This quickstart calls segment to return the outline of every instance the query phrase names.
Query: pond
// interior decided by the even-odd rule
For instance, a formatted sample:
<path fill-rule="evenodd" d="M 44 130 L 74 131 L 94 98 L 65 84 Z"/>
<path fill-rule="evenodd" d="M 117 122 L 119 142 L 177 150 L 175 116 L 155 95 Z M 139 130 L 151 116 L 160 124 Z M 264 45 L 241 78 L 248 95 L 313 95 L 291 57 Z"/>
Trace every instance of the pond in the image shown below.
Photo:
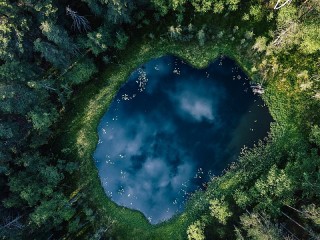
<path fill-rule="evenodd" d="M 98 128 L 99 141 L 94 154 L 94 159 L 102 184 L 107 195 L 116 203 L 122 206 L 141 211 L 153 225 L 170 218 L 175 214 L 183 211 L 185 202 L 192 192 L 203 187 L 208 180 L 214 176 L 220 175 L 231 162 L 236 161 L 243 146 L 251 147 L 259 140 L 267 136 L 272 119 L 261 97 L 253 94 L 247 77 L 232 59 L 222 57 L 209 65 L 206 69 L 196 69 L 186 63 L 182 60 L 173 56 L 165 56 L 149 61 L 141 66 L 131 74 L 128 81 L 122 86 L 100 122 Z"/>

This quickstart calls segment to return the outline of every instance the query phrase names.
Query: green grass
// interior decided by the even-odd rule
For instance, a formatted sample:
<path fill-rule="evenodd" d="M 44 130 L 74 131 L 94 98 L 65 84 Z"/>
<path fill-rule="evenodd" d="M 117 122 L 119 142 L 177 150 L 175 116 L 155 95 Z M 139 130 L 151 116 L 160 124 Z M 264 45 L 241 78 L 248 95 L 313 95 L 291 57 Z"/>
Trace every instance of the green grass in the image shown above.
<path fill-rule="evenodd" d="M 140 65 L 148 61 L 152 58 L 156 58 L 164 55 L 171 54 L 178 56 L 197 68 L 203 68 L 221 55 L 226 55 L 236 60 L 243 69 L 245 71 L 250 74 L 252 64 L 248 58 L 243 58 L 236 47 L 227 44 L 212 42 L 207 43 L 204 47 L 200 47 L 197 42 L 181 43 L 165 40 L 157 42 L 155 41 L 146 40 L 139 43 L 137 42 L 130 45 L 122 55 L 120 55 L 121 63 L 116 65 L 109 65 L 103 73 L 98 78 L 91 81 L 85 86 L 81 88 L 75 93 L 70 105 L 65 112 L 60 130 L 59 144 L 64 150 L 66 158 L 75 160 L 80 163 L 79 171 L 69 180 L 76 185 L 73 189 L 78 189 L 74 192 L 70 192 L 71 197 L 78 191 L 85 191 L 89 201 L 99 213 L 100 216 L 110 216 L 118 221 L 119 225 L 116 231 L 125 238 L 132 239 L 137 235 L 137 239 L 145 238 L 162 239 L 182 239 L 186 237 L 186 227 L 198 217 L 187 211 L 165 223 L 160 224 L 156 226 L 151 225 L 140 212 L 131 210 L 118 206 L 107 198 L 100 183 L 97 170 L 94 164 L 92 156 L 98 142 L 97 127 L 100 120 L 122 84 L 126 81 L 130 73 Z"/>
<path fill-rule="evenodd" d="M 158 41 L 138 38 L 131 42 L 125 51 L 118 54 L 119 63 L 107 65 L 105 71 L 85 85 L 80 87 L 75 91 L 74 96 L 64 113 L 59 128 L 57 148 L 64 149 L 62 157 L 79 163 L 79 171 L 69 178 L 71 189 L 77 189 L 68 193 L 71 197 L 80 191 L 84 192 L 85 200 L 96 212 L 100 219 L 98 224 L 102 225 L 107 222 L 109 216 L 117 221 L 115 232 L 120 239 L 185 239 L 187 226 L 198 218 L 201 211 L 187 207 L 186 211 L 168 221 L 155 226 L 150 224 L 140 212 L 128 209 L 117 205 L 107 198 L 101 185 L 97 171 L 92 156 L 98 141 L 97 129 L 98 123 L 121 86 L 125 82 L 132 71 L 142 64 L 154 58 L 169 54 L 178 56 L 197 68 L 203 68 L 221 55 L 225 55 L 234 59 L 253 81 L 259 81 L 260 77 L 254 69 L 260 62 L 259 54 L 254 56 L 251 50 L 252 42 L 246 47 L 240 47 L 241 36 L 239 36 L 232 42 L 228 37 L 209 41 L 202 47 L 195 41 L 185 43 L 172 41 L 164 39 Z M 291 112 L 301 112 L 302 106 L 298 90 L 287 82 L 281 81 L 275 77 L 269 80 L 265 99 L 275 120 L 282 122 L 287 121 L 293 115 L 288 113 L 288 106 L 292 107 Z M 228 178 L 226 178 L 221 186 L 228 184 Z"/>

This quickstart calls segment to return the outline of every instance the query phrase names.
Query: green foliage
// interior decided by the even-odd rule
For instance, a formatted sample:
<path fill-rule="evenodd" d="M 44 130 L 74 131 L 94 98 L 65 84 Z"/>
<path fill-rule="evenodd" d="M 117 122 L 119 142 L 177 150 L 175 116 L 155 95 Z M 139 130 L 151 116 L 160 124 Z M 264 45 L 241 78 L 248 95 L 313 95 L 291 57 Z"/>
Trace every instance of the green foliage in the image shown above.
<path fill-rule="evenodd" d="M 256 41 L 254 45 L 253 44 L 253 49 L 254 49 L 258 52 L 262 52 L 266 51 L 267 47 L 267 39 L 266 37 L 262 37 L 260 36 L 256 38 Z"/>
<path fill-rule="evenodd" d="M 90 80 L 93 74 L 97 73 L 97 68 L 92 60 L 93 59 L 87 58 L 86 59 L 80 62 L 76 65 L 69 71 L 67 73 L 64 77 L 64 81 L 69 85 L 75 85 L 86 82 L 86 81 Z"/>
<path fill-rule="evenodd" d="M 236 238 L 234 239 L 239 240 L 244 240 L 245 239 L 242 234 L 239 228 L 235 227 L 234 232 L 235 230 L 235 236 Z"/>
<path fill-rule="evenodd" d="M 15 172 L 10 176 L 8 184 L 11 192 L 8 198 L 4 200 L 5 206 L 10 207 L 17 207 L 26 204 L 31 207 L 34 206 L 45 198 L 53 195 L 58 184 L 63 178 L 63 174 L 58 171 L 60 170 L 53 166 L 48 166 L 46 163 L 50 160 L 37 155 L 26 155 L 21 158 L 16 160 L 20 166 L 25 167 L 25 171 L 19 171 Z"/>
<path fill-rule="evenodd" d="M 24 40 L 26 34 L 30 29 L 29 23 L 29 19 L 21 14 L 20 9 L 6 0 L 0 2 L 0 47 L 1 45 L 0 52 L 0 59 L 10 61 L 14 60 L 14 58 L 22 55 L 25 51 Z"/>
<path fill-rule="evenodd" d="M 55 108 L 50 109 L 50 112 L 43 112 L 43 109 L 36 108 L 36 109 L 28 113 L 28 117 L 29 119 L 32 123 L 34 129 L 40 131 L 45 131 L 57 120 L 58 114 Z"/>
<path fill-rule="evenodd" d="M 269 171 L 267 177 L 257 181 L 255 185 L 255 188 L 258 193 L 263 201 L 263 202 L 259 203 L 264 206 L 263 208 L 274 208 L 276 209 L 277 205 L 275 201 L 279 199 L 284 202 L 289 202 L 293 194 L 294 190 L 292 182 L 289 176 L 288 177 L 284 170 L 279 170 L 274 164 Z"/>
<path fill-rule="evenodd" d="M 41 20 L 45 19 L 43 18 L 48 18 L 54 20 L 58 19 L 57 18 L 58 7 L 54 4 L 56 3 L 50 0 L 45 0 L 41 2 L 35 0 L 31 0 L 30 3 L 31 7 L 38 13 L 37 18 L 39 18 Z"/>
<path fill-rule="evenodd" d="M 250 239 L 261 240 L 278 240 L 283 239 L 283 236 L 281 235 L 281 231 L 278 227 L 271 223 L 271 222 L 266 216 L 262 217 L 261 215 L 256 213 L 251 213 L 253 214 L 245 214 L 240 217 L 240 221 L 243 227 L 247 232 L 247 234 Z"/>
<path fill-rule="evenodd" d="M 251 195 L 250 193 L 243 191 L 239 191 L 241 190 L 237 189 L 234 194 L 234 200 L 235 200 L 237 205 L 243 209 L 250 204 L 252 200 Z"/>
<path fill-rule="evenodd" d="M 109 22 L 121 24 L 122 23 L 130 23 L 131 21 L 131 12 L 135 9 L 135 5 L 132 1 L 128 0 L 113 0 L 106 2 L 107 4 L 107 11 L 105 15 L 104 16 Z"/>
<path fill-rule="evenodd" d="M 76 50 L 76 48 L 72 41 L 68 35 L 67 31 L 60 26 L 52 22 L 44 21 L 43 23 L 42 21 L 40 28 L 43 34 L 52 42 L 56 44 L 59 48 L 64 50 L 64 52 L 70 53 L 74 53 Z"/>
<path fill-rule="evenodd" d="M 110 34 L 107 30 L 107 26 L 103 26 L 99 28 L 98 29 L 98 30 L 94 32 L 91 32 L 87 34 L 87 38 L 85 43 L 84 46 L 90 49 L 96 55 L 97 55 L 107 50 L 108 46 L 112 45 L 111 44 L 111 38 Z"/>
<path fill-rule="evenodd" d="M 9 139 L 13 137 L 14 136 L 13 131 L 14 128 L 7 123 L 1 123 L 0 126 L 0 138 L 9 138 Z"/>
<path fill-rule="evenodd" d="M 208 1 L 204 0 L 195 0 L 191 1 L 183 0 L 171 0 L 167 1 L 161 0 L 152 0 L 152 2 L 155 6 L 156 9 L 163 15 L 167 14 L 171 9 L 175 11 L 177 10 L 182 11 L 183 11 L 186 5 L 186 3 L 191 3 L 194 8 L 196 12 L 204 13 L 211 12 L 217 13 L 221 13 L 225 10 L 232 11 L 236 11 L 240 2 L 240 0 L 212 0 Z"/>
<path fill-rule="evenodd" d="M 234 11 L 238 9 L 238 5 L 240 2 L 240 0 L 217 0 L 209 1 L 201 0 L 197 0 L 191 2 L 197 12 L 200 12 L 205 13 L 211 10 L 213 10 L 214 13 L 221 13 L 226 9 L 230 11 Z"/>
<path fill-rule="evenodd" d="M 301 32 L 300 31 L 302 41 L 301 42 L 300 47 L 300 51 L 303 53 L 307 54 L 311 54 L 315 53 L 320 50 L 320 34 L 319 23 L 316 23 L 312 24 L 308 24 L 302 27 Z"/>
<path fill-rule="evenodd" d="M 193 1 L 192 4 L 197 12 L 207 12 L 211 10 L 212 8 L 212 1 L 195 0 L 197 1 Z M 222 12 L 224 7 L 223 3 L 222 2 L 218 2 L 217 4 L 216 2 L 215 12 Z"/>
<path fill-rule="evenodd" d="M 203 240 L 205 239 L 204 232 L 204 225 L 198 220 L 189 226 L 187 230 L 188 240 Z"/>
<path fill-rule="evenodd" d="M 2 83 L 0 83 L 0 93 L 1 99 L 0 110 L 4 113 L 26 114 L 37 100 L 37 96 L 35 96 L 33 91 L 26 87 L 26 86 L 18 84 L 8 84 L 6 85 Z"/>
<path fill-rule="evenodd" d="M 316 145 L 320 147 L 320 127 L 317 125 L 316 125 L 312 127 L 311 133 L 310 140 L 316 144 Z"/>
<path fill-rule="evenodd" d="M 169 5 L 166 0 L 151 0 L 151 1 L 155 8 L 156 9 L 159 11 L 162 16 L 166 15 L 168 12 L 170 7 L 169 6 Z"/>
<path fill-rule="evenodd" d="M 309 4 L 305 2 L 302 6 L 296 7 L 293 5 L 283 8 L 281 8 L 277 17 L 277 29 L 278 27 L 277 37 L 274 43 L 281 50 L 287 50 L 293 48 L 294 46 L 298 46 L 300 51 L 304 54 L 311 54 L 315 53 L 320 49 L 319 42 L 319 28 L 320 20 L 319 15 L 320 11 L 317 7 L 317 3 L 311 2 L 309 6 L 305 6 Z"/>
<path fill-rule="evenodd" d="M 222 200 L 216 199 L 211 199 L 210 202 L 210 210 L 211 216 L 212 216 L 218 219 L 218 221 L 222 224 L 226 224 L 229 217 L 233 215 L 232 214 L 227 203 L 228 202 L 225 202 L 223 198 Z"/>
<path fill-rule="evenodd" d="M 51 226 L 56 226 L 60 224 L 64 221 L 67 221 L 71 219 L 75 212 L 69 205 L 68 200 L 61 194 L 56 194 L 50 199 L 46 201 L 42 201 L 40 205 L 36 208 L 34 212 L 30 214 L 30 220 L 31 224 L 35 224 L 38 228 L 46 224 L 53 225 Z"/>
<path fill-rule="evenodd" d="M 264 15 L 263 12 L 263 7 L 262 9 L 261 5 L 252 5 L 250 8 L 249 14 L 253 19 L 256 22 L 260 22 L 262 19 Z"/>
<path fill-rule="evenodd" d="M 169 32 L 170 38 L 173 38 L 171 39 L 176 40 L 180 38 L 182 33 L 182 29 L 180 25 L 176 26 L 178 27 L 170 26 L 169 28 Z"/>
<path fill-rule="evenodd" d="M 121 50 L 125 49 L 126 46 L 128 42 L 129 37 L 128 39 L 128 36 L 123 32 L 125 31 L 120 31 L 116 32 L 116 40 L 114 44 L 114 47 Z"/>
<path fill-rule="evenodd" d="M 300 206 L 296 218 L 311 229 L 316 229 L 319 224 L 319 206 L 313 204 L 320 201 L 319 148 L 320 144 L 318 88 L 320 3 L 316 0 L 296 1 L 278 10 L 271 10 L 274 1 L 206 0 L 156 0 L 148 1 L 111 0 L 83 0 L 83 5 L 73 1 L 69 2 L 71 8 L 87 18 L 92 28 L 90 32 L 74 31 L 71 27 L 72 22 L 65 12 L 67 4 L 61 1 L 5 1 L 0 2 L 0 145 L 0 185 L 3 190 L 0 199 L 0 210 L 5 209 L 5 213 L 20 211 L 25 227 L 13 239 L 21 237 L 33 239 L 62 238 L 71 239 L 75 238 L 156 239 L 210 239 L 218 236 L 223 239 L 283 239 L 282 233 L 276 223 L 286 221 L 278 216 L 285 206 Z M 93 130 L 116 92 L 132 69 L 151 58 L 163 55 L 172 53 L 181 57 L 197 67 L 203 67 L 220 54 L 227 55 L 237 60 L 254 81 L 263 83 L 265 90 L 264 98 L 276 123 L 272 124 L 269 139 L 252 149 L 243 152 L 238 162 L 223 175 L 208 183 L 206 191 L 199 191 L 190 198 L 184 213 L 158 226 L 151 226 L 141 214 L 120 208 L 105 197 L 92 162 L 92 155 L 97 139 Z M 102 59 L 109 63 L 105 74 L 95 75 Z M 97 76 L 105 81 L 88 81 Z M 73 89 L 77 84 L 77 94 L 72 95 Z M 255 213 L 242 214 L 248 209 Z M 301 239 L 306 236 L 298 233 Z"/>
<path fill-rule="evenodd" d="M 0 66 L 0 81 L 4 83 L 4 82 L 12 84 L 15 82 L 19 82 L 22 83 L 27 81 L 31 79 L 33 80 L 38 77 L 37 76 L 37 72 L 36 74 L 37 68 L 33 65 L 25 62 L 19 61 L 8 61 L 6 62 Z"/>
<path fill-rule="evenodd" d="M 51 43 L 42 41 L 38 38 L 34 43 L 34 46 L 36 51 L 41 53 L 41 55 L 45 60 L 49 62 L 55 67 L 59 69 L 63 69 L 67 67 L 70 63 L 70 60 L 68 55 L 67 55 L 61 50 Z"/>
<path fill-rule="evenodd" d="M 245 38 L 249 40 L 253 38 L 254 34 L 253 31 L 246 31 L 245 34 Z"/>
<path fill-rule="evenodd" d="M 296 22 L 298 19 L 298 13 L 297 8 L 292 5 L 288 5 L 287 7 L 283 8 L 282 8 L 278 11 L 277 22 L 277 26 L 281 28 L 284 26 L 286 26 L 291 23 Z"/>
<path fill-rule="evenodd" d="M 311 205 L 303 206 L 302 211 L 303 209 L 302 216 L 307 218 L 311 220 L 312 220 L 315 225 L 320 226 L 320 209 L 318 206 L 317 208 L 315 204 L 309 204 Z"/>
<path fill-rule="evenodd" d="M 203 46 L 205 43 L 205 33 L 204 29 L 201 29 L 197 34 L 197 36 L 200 46 Z"/>

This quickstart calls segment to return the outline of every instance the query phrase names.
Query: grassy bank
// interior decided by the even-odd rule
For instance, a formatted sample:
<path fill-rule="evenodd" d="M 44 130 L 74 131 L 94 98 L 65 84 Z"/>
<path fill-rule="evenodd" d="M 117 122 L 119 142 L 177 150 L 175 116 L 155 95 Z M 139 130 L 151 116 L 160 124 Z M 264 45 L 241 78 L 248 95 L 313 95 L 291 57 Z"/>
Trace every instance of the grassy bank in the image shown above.
<path fill-rule="evenodd" d="M 172 41 L 165 38 L 159 41 L 147 39 L 140 39 L 130 43 L 124 52 L 119 53 L 118 64 L 111 64 L 106 67 L 105 71 L 83 87 L 79 87 L 64 114 L 59 133 L 59 145 L 63 152 L 63 158 L 79 161 L 79 171 L 68 179 L 73 188 L 77 190 L 69 193 L 71 198 L 80 192 L 86 193 L 82 196 L 99 217 L 98 225 L 108 224 L 110 217 L 116 221 L 114 232 L 121 239 L 186 239 L 186 228 L 204 213 L 203 209 L 198 209 L 189 204 L 185 212 L 164 223 L 155 226 L 150 224 L 140 212 L 127 209 L 117 205 L 107 198 L 101 185 L 92 156 L 98 142 L 97 127 L 100 120 L 122 84 L 126 81 L 130 73 L 140 65 L 154 58 L 169 54 L 176 55 L 197 68 L 204 68 L 212 61 L 222 55 L 226 55 L 234 59 L 253 81 L 262 81 L 256 69 L 260 62 L 259 55 L 254 55 L 251 48 L 252 42 L 247 43 L 244 47 L 240 43 L 241 36 L 232 42 L 228 37 L 219 39 L 207 41 L 203 47 L 195 40 L 187 43 Z M 274 79 L 269 79 L 265 99 L 275 120 L 277 120 L 277 131 L 286 124 L 291 124 L 295 131 L 302 129 L 303 103 L 303 96 L 294 84 L 284 81 L 279 81 L 279 75 L 274 75 Z M 212 186 L 218 186 L 224 189 L 235 187 L 240 181 L 236 180 L 237 175 L 228 174 L 225 178 L 221 179 L 218 185 L 214 184 Z M 196 201 L 203 195 L 199 194 L 194 201 Z M 84 234 L 85 228 L 79 235 Z M 296 124 L 291 120 L 295 118 Z"/>
<path fill-rule="evenodd" d="M 275 10 L 275 4 L 278 0 L 267 1 L 263 0 L 196 0 L 108 1 L 94 0 L 72 1 L 15 1 L 5 0 L 0 2 L 0 140 L 0 187 L 0 239 L 142 239 L 274 239 L 318 239 L 320 230 L 320 77 L 320 0 L 294 0 Z M 153 58 L 167 54 L 174 54 L 195 67 L 201 68 L 223 55 L 234 59 L 252 81 L 262 83 L 265 91 L 263 97 L 275 122 L 271 124 L 270 135 L 251 149 L 242 150 L 237 161 L 233 163 L 222 174 L 206 184 L 205 191 L 195 192 L 187 203 L 184 212 L 168 221 L 155 226 L 151 225 L 140 212 L 118 206 L 109 199 L 104 192 L 92 157 L 98 141 L 97 126 L 119 89 L 134 69 Z M 226 151 L 222 145 L 220 151 Z"/>
<path fill-rule="evenodd" d="M 100 120 L 122 84 L 126 81 L 130 73 L 140 65 L 148 61 L 152 58 L 156 58 L 164 55 L 171 54 L 178 56 L 198 68 L 203 68 L 221 55 L 226 55 L 236 60 L 243 69 L 249 74 L 252 64 L 248 58 L 243 58 L 239 52 L 232 46 L 225 44 L 218 44 L 214 42 L 209 43 L 201 48 L 197 42 L 189 43 L 187 47 L 185 44 L 164 40 L 159 42 L 148 40 L 130 45 L 126 51 L 120 58 L 122 63 L 108 66 L 102 74 L 87 85 L 79 89 L 65 113 L 61 136 L 61 143 L 67 158 L 76 159 L 80 162 L 79 172 L 71 178 L 71 182 L 76 184 L 76 192 L 71 192 L 71 197 L 75 195 L 77 191 L 85 191 L 87 196 L 90 196 L 90 201 L 99 212 L 101 216 L 110 216 L 115 219 L 120 223 L 119 228 L 125 227 L 126 233 L 133 233 L 127 229 L 135 230 L 134 236 L 139 236 L 139 234 L 156 234 L 159 238 L 166 239 L 177 239 L 184 238 L 186 233 L 186 228 L 191 222 L 195 220 L 196 216 L 192 216 L 187 212 L 171 220 L 167 223 L 163 223 L 158 226 L 150 225 L 140 212 L 126 209 L 115 204 L 107 198 L 100 183 L 97 170 L 92 159 L 92 155 L 95 149 L 98 140 L 97 131 L 97 127 Z"/>

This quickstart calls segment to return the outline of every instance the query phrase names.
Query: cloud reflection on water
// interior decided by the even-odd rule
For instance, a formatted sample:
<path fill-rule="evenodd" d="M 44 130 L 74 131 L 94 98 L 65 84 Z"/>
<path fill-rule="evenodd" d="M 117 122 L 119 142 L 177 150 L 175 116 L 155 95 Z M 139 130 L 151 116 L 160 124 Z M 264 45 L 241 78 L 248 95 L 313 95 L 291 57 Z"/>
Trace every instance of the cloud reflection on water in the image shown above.
<path fill-rule="evenodd" d="M 183 210 L 183 203 L 186 198 L 185 192 L 189 193 L 200 187 L 209 178 L 206 174 L 209 170 L 214 174 L 219 174 L 235 157 L 243 144 L 250 144 L 255 140 L 264 136 L 269 127 L 258 136 L 254 136 L 249 131 L 250 122 L 240 121 L 242 115 L 248 114 L 248 109 L 256 98 L 250 93 L 243 94 L 243 80 L 237 82 L 232 82 L 234 63 L 230 60 L 223 60 L 227 63 L 221 66 L 218 61 L 212 64 L 206 70 L 199 70 L 192 68 L 174 57 L 168 56 L 153 60 L 141 66 L 141 70 L 134 72 L 128 81 L 120 90 L 108 111 L 101 120 L 98 128 L 100 140 L 96 150 L 94 156 L 101 180 L 107 194 L 118 204 L 141 211 L 155 223 L 168 219 L 174 214 Z M 147 83 L 145 91 L 137 92 L 137 80 L 142 71 L 147 76 Z M 256 109 L 256 116 L 265 117 L 269 113 L 265 110 Z M 235 131 L 245 135 L 245 139 L 235 139 L 232 135 Z M 120 99 L 124 94 L 137 96 L 128 101 Z M 262 125 L 268 126 L 270 121 L 260 120 Z M 242 72 L 236 72 L 240 75 L 244 76 Z"/>

